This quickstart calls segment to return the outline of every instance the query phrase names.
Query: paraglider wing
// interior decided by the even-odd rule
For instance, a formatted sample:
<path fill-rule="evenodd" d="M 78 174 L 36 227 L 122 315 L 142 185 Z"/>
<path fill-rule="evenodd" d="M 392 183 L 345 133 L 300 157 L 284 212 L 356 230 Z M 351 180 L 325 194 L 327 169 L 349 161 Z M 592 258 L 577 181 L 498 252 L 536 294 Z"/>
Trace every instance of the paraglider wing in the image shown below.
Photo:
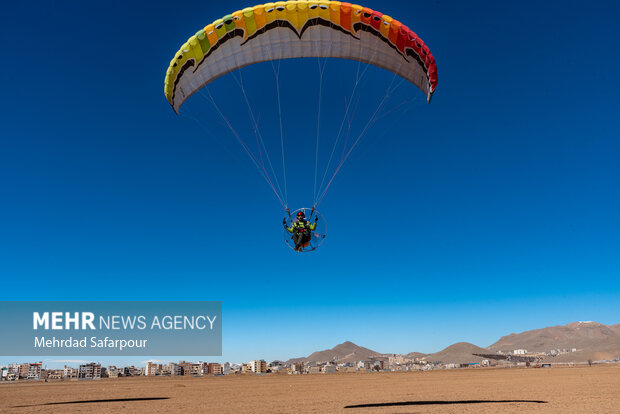
<path fill-rule="evenodd" d="M 214 80 L 232 71 L 255 63 L 273 60 L 308 57 L 330 57 L 356 60 L 374 65 L 392 72 L 413 83 L 425 93 L 429 102 L 437 85 L 437 66 L 428 48 L 420 38 L 406 26 L 391 17 L 364 7 L 336 1 L 287 1 L 260 5 L 237 11 L 213 22 L 190 38 L 175 55 L 167 71 L 165 81 L 165 95 L 177 114 L 181 106 L 193 93 Z"/>

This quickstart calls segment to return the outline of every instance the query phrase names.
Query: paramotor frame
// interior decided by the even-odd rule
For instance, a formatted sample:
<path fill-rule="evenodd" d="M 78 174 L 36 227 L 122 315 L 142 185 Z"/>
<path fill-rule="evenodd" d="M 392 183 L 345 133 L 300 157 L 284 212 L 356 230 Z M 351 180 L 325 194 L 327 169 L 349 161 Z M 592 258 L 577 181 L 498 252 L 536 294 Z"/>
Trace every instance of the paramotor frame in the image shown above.
<path fill-rule="evenodd" d="M 285 213 L 284 221 L 285 221 L 287 227 L 291 227 L 296 220 L 297 214 L 299 212 L 303 212 L 306 218 L 311 224 L 316 222 L 317 226 L 315 230 L 311 232 L 311 237 L 308 242 L 304 243 L 300 252 L 310 252 L 316 250 L 325 241 L 327 232 L 326 231 L 326 224 L 325 220 L 322 216 L 316 209 L 308 208 L 301 208 L 290 213 Z M 293 235 L 286 228 L 283 229 L 284 241 L 292 250 L 295 250 L 295 243 L 293 239 Z"/>

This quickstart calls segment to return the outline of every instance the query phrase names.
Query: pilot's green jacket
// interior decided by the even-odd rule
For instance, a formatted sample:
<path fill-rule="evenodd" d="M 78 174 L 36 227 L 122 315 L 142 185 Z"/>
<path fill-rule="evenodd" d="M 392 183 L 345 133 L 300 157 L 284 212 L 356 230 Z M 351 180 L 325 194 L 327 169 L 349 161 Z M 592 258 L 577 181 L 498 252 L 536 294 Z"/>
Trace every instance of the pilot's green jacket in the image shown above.
<path fill-rule="evenodd" d="M 307 220 L 303 219 L 305 220 L 297 221 L 293 222 L 291 227 L 286 227 L 286 230 L 290 233 L 296 233 L 300 231 L 300 230 L 304 230 L 307 232 L 316 230 L 317 225 L 316 222 L 312 224 L 310 224 Z"/>

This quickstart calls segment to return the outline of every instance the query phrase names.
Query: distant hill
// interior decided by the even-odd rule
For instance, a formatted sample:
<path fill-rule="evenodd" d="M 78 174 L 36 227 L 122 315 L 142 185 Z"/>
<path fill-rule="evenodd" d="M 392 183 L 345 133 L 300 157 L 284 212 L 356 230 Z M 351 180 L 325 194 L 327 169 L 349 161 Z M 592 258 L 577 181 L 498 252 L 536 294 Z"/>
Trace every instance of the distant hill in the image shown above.
<path fill-rule="evenodd" d="M 550 327 L 511 334 L 503 337 L 487 348 L 494 352 L 508 352 L 517 349 L 525 349 L 529 352 L 544 352 L 553 349 L 570 349 L 574 348 L 591 351 L 615 352 L 620 354 L 620 324 L 608 326 L 595 322 L 574 322 L 566 325 Z"/>
<path fill-rule="evenodd" d="M 528 353 L 537 352 L 546 352 L 556 349 L 565 349 L 569 351 L 576 347 L 577 352 L 570 352 L 547 358 L 548 362 L 581 362 L 590 360 L 594 361 L 606 359 L 614 359 L 620 357 L 620 324 L 606 325 L 590 322 L 574 322 L 566 325 L 550 327 L 511 334 L 503 337 L 485 349 L 469 343 L 462 342 L 451 345 L 439 352 L 428 354 L 413 352 L 401 356 L 411 359 L 424 359 L 429 362 L 455 363 L 459 364 L 464 363 L 481 362 L 484 358 L 472 355 L 475 353 L 480 354 L 496 353 L 500 351 L 504 353 L 512 352 L 516 349 L 526 349 Z M 340 363 L 365 361 L 373 357 L 377 357 L 397 354 L 381 354 L 348 341 L 329 349 L 315 352 L 307 357 L 292 358 L 285 362 L 286 366 L 298 362 L 331 362 Z"/>
<path fill-rule="evenodd" d="M 299 362 L 326 362 L 333 361 L 339 363 L 352 362 L 366 360 L 372 357 L 382 355 L 377 352 L 357 345 L 349 341 L 343 343 L 338 345 L 331 349 L 315 352 L 307 357 L 295 358 L 286 361 L 286 364 L 289 364 Z"/>
<path fill-rule="evenodd" d="M 411 359 L 420 359 L 426 357 L 431 354 L 426 354 L 418 352 L 411 352 L 402 356 Z"/>
<path fill-rule="evenodd" d="M 305 362 L 306 358 L 304 357 L 299 357 L 295 358 L 292 358 L 286 361 L 285 361 L 284 365 L 291 365 L 296 363 Z"/>
<path fill-rule="evenodd" d="M 472 355 L 475 353 L 488 353 L 488 350 L 479 347 L 470 343 L 465 342 L 461 342 L 452 345 L 436 353 L 431 354 L 426 357 L 426 360 L 430 362 L 457 363 L 457 364 L 481 362 L 484 358 Z"/>

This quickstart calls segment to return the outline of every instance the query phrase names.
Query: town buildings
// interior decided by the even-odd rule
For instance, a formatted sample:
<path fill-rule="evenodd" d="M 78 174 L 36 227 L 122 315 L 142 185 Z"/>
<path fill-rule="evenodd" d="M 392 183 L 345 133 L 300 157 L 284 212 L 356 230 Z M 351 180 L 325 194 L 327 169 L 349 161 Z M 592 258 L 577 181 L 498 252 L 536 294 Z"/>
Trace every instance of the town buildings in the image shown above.
<path fill-rule="evenodd" d="M 415 358 L 399 355 L 377 355 L 363 360 L 338 363 L 334 361 L 297 361 L 286 363 L 278 360 L 268 364 L 263 360 L 255 360 L 242 364 L 179 361 L 163 364 L 150 361 L 146 362 L 144 367 L 127 366 L 119 367 L 112 365 L 105 367 L 99 363 L 91 362 L 82 364 L 77 368 L 65 365 L 63 369 L 45 369 L 40 362 L 13 363 L 6 366 L 0 366 L 0 381 L 35 380 L 89 380 L 107 378 L 116 378 L 136 376 L 194 376 L 198 377 L 227 375 L 286 374 L 327 374 L 352 372 L 399 371 L 416 371 L 440 369 L 456 369 L 486 367 L 499 364 L 494 360 L 486 358 L 478 362 L 463 363 L 445 362 L 428 362 L 425 356 Z M 503 354 L 498 352 L 497 356 L 516 358 L 538 356 L 552 356 L 577 351 L 576 347 L 567 349 L 555 349 L 547 352 L 529 353 L 524 349 L 513 350 Z M 514 364 L 516 360 L 499 361 L 500 364 Z M 611 363 L 620 363 L 620 358 L 613 361 L 604 361 Z"/>

